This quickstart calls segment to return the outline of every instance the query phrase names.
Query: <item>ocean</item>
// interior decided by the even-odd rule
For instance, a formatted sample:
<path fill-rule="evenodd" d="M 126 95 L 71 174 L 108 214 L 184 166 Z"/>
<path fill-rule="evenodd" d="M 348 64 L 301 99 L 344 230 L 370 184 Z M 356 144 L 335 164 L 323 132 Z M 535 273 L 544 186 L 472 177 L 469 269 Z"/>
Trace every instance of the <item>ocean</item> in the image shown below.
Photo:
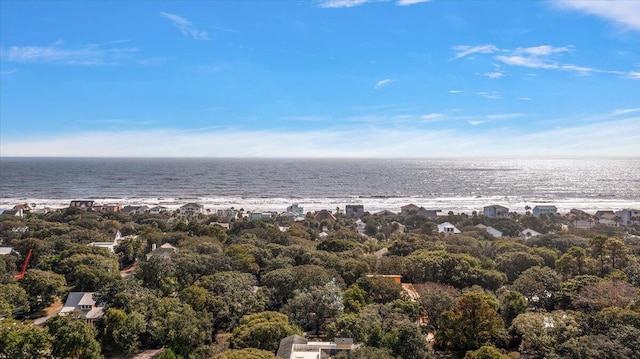
<path fill-rule="evenodd" d="M 189 202 L 197 202 L 209 209 L 235 208 L 282 211 L 291 203 L 299 203 L 305 210 L 334 209 L 349 204 L 363 204 L 368 212 L 383 210 L 399 211 L 401 206 L 411 203 L 430 209 L 470 213 L 487 205 L 500 204 L 522 214 L 526 205 L 555 204 L 561 212 L 576 208 L 592 212 L 603 209 L 640 208 L 640 159 L 360 159 L 180 159 L 176 158 L 140 159 L 106 158 L 0 158 L 0 208 L 8 209 L 19 203 L 33 203 L 36 209 L 45 207 L 64 208 L 74 199 L 92 199 L 101 204 L 119 203 L 123 205 L 163 205 L 173 209 Z"/>

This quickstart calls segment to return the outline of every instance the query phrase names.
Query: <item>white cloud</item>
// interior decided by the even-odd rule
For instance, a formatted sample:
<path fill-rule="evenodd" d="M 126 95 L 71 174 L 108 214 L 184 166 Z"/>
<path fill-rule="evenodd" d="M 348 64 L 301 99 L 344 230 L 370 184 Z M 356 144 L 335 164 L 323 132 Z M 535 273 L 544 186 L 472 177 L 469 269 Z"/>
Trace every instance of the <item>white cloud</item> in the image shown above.
<path fill-rule="evenodd" d="M 464 92 L 461 90 L 449 90 L 448 92 L 452 94 L 458 94 Z"/>
<path fill-rule="evenodd" d="M 497 55 L 496 60 L 500 61 L 508 65 L 516 66 L 520 66 L 532 68 L 551 69 L 557 69 L 558 65 L 553 63 L 549 63 L 537 57 L 530 57 L 517 55 L 511 56 Z"/>
<path fill-rule="evenodd" d="M 178 28 L 184 36 L 189 36 L 197 40 L 208 40 L 208 32 L 204 31 L 197 30 L 189 20 L 181 16 L 175 14 L 160 12 L 160 15 L 168 19 L 173 23 L 174 27 Z"/>
<path fill-rule="evenodd" d="M 358 6 L 369 2 L 376 1 L 374 0 L 323 0 L 319 2 L 318 6 L 322 8 L 345 8 Z"/>
<path fill-rule="evenodd" d="M 615 22 L 629 29 L 640 30 L 640 1 L 635 0 L 619 1 L 607 1 L 585 0 L 580 1 L 576 0 L 554 0 L 553 3 L 560 8 L 573 10 L 598 16 Z"/>
<path fill-rule="evenodd" d="M 611 113 L 614 115 L 620 115 L 627 114 L 631 113 L 640 112 L 640 108 L 632 108 L 628 109 L 621 109 L 615 110 Z"/>
<path fill-rule="evenodd" d="M 1 72 L 0 71 L 0 75 L 8 75 L 18 72 L 18 69 L 16 68 L 14 68 L 12 69 Z"/>
<path fill-rule="evenodd" d="M 397 4 L 400 6 L 407 6 L 416 4 L 420 3 L 424 3 L 432 1 L 433 0 L 398 0 Z"/>
<path fill-rule="evenodd" d="M 439 120 L 443 119 L 444 115 L 439 113 L 433 113 L 429 114 L 421 116 L 421 119 L 425 120 L 426 122 L 430 122 L 441 121 Z"/>
<path fill-rule="evenodd" d="M 500 93 L 496 92 L 497 91 L 493 91 L 491 92 L 476 92 L 476 95 L 489 99 L 500 99 L 501 97 Z"/>
<path fill-rule="evenodd" d="M 543 45 L 539 46 L 523 48 L 518 48 L 513 52 L 518 53 L 523 53 L 535 56 L 545 56 L 550 55 L 556 53 L 569 52 L 572 50 L 568 47 L 556 47 L 548 45 Z"/>
<path fill-rule="evenodd" d="M 628 72 L 626 75 L 627 78 L 636 80 L 640 80 L 640 72 L 636 72 L 632 71 L 633 72 Z"/>
<path fill-rule="evenodd" d="M 470 46 L 462 45 L 453 47 L 454 50 L 458 51 L 454 57 L 456 59 L 464 57 L 472 54 L 479 53 L 492 53 L 500 50 L 497 47 L 491 44 L 484 44 L 486 45 Z"/>
<path fill-rule="evenodd" d="M 469 123 L 469 124 L 473 126 L 475 126 L 488 122 L 484 120 L 472 120 L 467 122 Z"/>
<path fill-rule="evenodd" d="M 528 101 L 532 100 L 531 99 L 530 97 L 518 97 L 519 100 Z"/>
<path fill-rule="evenodd" d="M 608 119 L 594 123 L 582 124 L 556 129 L 545 129 L 535 132 L 525 132 L 512 128 L 486 128 L 474 121 L 471 128 L 449 129 L 395 128 L 355 125 L 349 128 L 300 131 L 240 131 L 229 128 L 219 128 L 202 131 L 180 131 L 171 129 L 142 131 L 114 131 L 75 133 L 37 138 L 0 138 L 0 152 L 4 156 L 145 157 L 338 157 L 425 157 L 504 156 L 506 152 L 511 156 L 561 157 L 570 156 L 618 156 L 622 154 L 640 153 L 640 133 L 636 130 L 640 116 L 616 120 L 610 113 Z M 108 148 L 94 145 L 109 142 Z M 424 143 L 431 144 L 425 148 Z"/>
<path fill-rule="evenodd" d="M 506 113 L 504 114 L 496 114 L 488 115 L 487 118 L 493 120 L 501 120 L 512 119 L 524 117 L 527 115 L 520 113 Z"/>
<path fill-rule="evenodd" d="M 394 81 L 390 79 L 384 79 L 377 82 L 374 87 L 375 90 L 382 88 L 389 85 L 389 84 Z"/>
<path fill-rule="evenodd" d="M 57 41 L 49 46 L 13 46 L 6 49 L 0 47 L 0 58 L 9 62 L 30 63 L 46 63 L 76 65 L 114 65 L 125 59 L 129 58 L 138 51 L 135 47 L 115 47 L 111 46 L 121 42 L 112 42 L 104 44 L 90 44 L 75 48 L 68 48 L 62 47 L 62 41 Z"/>
<path fill-rule="evenodd" d="M 496 79 L 500 78 L 504 76 L 504 73 L 503 73 L 499 71 L 491 71 L 493 72 L 488 72 L 484 73 L 484 77 L 485 76 L 492 79 Z"/>

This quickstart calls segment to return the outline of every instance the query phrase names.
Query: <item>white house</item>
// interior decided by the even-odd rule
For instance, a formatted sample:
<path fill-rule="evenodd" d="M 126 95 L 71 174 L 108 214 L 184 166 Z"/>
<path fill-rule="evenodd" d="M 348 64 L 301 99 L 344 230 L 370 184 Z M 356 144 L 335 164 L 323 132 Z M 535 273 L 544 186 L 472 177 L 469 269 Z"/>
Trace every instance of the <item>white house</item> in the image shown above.
<path fill-rule="evenodd" d="M 60 310 L 59 315 L 65 315 L 69 313 L 78 312 L 87 324 L 93 324 L 94 320 L 102 316 L 104 307 L 98 306 L 93 298 L 93 292 L 70 292 L 62 309 Z"/>
<path fill-rule="evenodd" d="M 498 238 L 502 237 L 503 233 L 493 227 L 484 225 L 483 224 L 479 224 L 475 227 L 483 229 L 489 233 L 491 235 L 496 238 Z"/>
<path fill-rule="evenodd" d="M 438 233 L 444 234 L 445 236 L 462 233 L 462 232 L 449 222 L 445 222 L 443 223 L 438 225 Z"/>
<path fill-rule="evenodd" d="M 276 357 L 284 359 L 308 359 L 331 358 L 341 352 L 349 353 L 360 346 L 354 343 L 352 338 L 336 338 L 331 342 L 309 341 L 305 338 L 294 334 L 281 340 Z"/>
<path fill-rule="evenodd" d="M 303 207 L 299 206 L 299 204 L 298 203 L 294 203 L 286 208 L 286 212 L 296 213 L 297 217 L 304 217 L 304 211 Z"/>
<path fill-rule="evenodd" d="M 196 216 L 200 214 L 204 214 L 205 213 L 204 206 L 200 204 L 196 203 L 188 203 L 180 207 L 180 211 L 181 215 L 186 216 Z"/>
<path fill-rule="evenodd" d="M 542 234 L 532 229 L 529 228 L 523 229 L 520 234 L 521 234 L 522 238 L 526 239 L 525 240 L 530 238 L 542 235 Z"/>
<path fill-rule="evenodd" d="M 619 221 L 620 225 L 625 226 L 627 226 L 632 223 L 636 222 L 640 222 L 640 210 L 632 209 L 622 209 L 624 210 L 614 212 L 616 216 L 619 217 Z"/>

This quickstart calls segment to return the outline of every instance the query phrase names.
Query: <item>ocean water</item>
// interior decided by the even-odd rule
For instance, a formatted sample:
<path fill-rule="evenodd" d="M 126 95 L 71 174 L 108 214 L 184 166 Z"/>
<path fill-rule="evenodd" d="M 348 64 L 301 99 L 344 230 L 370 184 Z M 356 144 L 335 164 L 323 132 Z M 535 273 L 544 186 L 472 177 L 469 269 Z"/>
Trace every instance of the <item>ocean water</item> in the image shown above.
<path fill-rule="evenodd" d="M 525 205 L 554 204 L 562 211 L 578 208 L 589 211 L 605 209 L 640 208 L 640 159 L 555 159 L 551 160 L 511 159 L 175 159 L 33 158 L 0 158 L 0 208 L 10 208 L 19 203 L 32 203 L 37 207 L 66 207 L 72 199 L 93 199 L 102 204 L 109 203 L 159 205 L 175 208 L 188 202 L 198 202 L 211 209 L 234 207 L 249 210 L 270 210 L 283 211 L 290 203 L 298 203 L 307 210 L 344 208 L 344 204 L 363 204 L 368 211 L 389 210 L 398 211 L 401 206 L 412 203 L 434 210 L 469 212 L 491 204 L 504 205 L 523 213 Z"/>

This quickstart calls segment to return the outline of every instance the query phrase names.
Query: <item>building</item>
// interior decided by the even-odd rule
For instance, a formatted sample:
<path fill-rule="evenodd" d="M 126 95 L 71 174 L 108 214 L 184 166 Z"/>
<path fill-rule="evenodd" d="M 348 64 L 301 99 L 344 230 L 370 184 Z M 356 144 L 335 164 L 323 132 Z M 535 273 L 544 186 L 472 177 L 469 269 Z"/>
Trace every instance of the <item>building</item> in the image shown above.
<path fill-rule="evenodd" d="M 421 208 L 416 205 L 412 204 L 408 204 L 408 205 L 403 206 L 402 205 L 400 214 L 403 216 L 416 215 L 418 210 Z"/>
<path fill-rule="evenodd" d="M 173 254 L 177 252 L 177 248 L 168 243 L 165 243 L 158 248 L 157 248 L 155 243 L 153 244 L 152 245 L 152 251 L 147 254 L 146 255 L 146 259 L 148 260 L 152 257 L 157 256 L 165 258 L 170 258 Z"/>
<path fill-rule="evenodd" d="M 614 212 L 620 225 L 625 226 L 636 223 L 640 223 L 640 210 L 632 209 L 622 209 L 624 210 Z M 615 216 L 612 220 L 616 220 Z"/>
<path fill-rule="evenodd" d="M 92 200 L 72 200 L 70 203 L 69 208 L 79 208 L 85 210 L 93 210 L 93 207 L 95 202 Z"/>
<path fill-rule="evenodd" d="M 319 222 L 324 220 L 335 221 L 336 219 L 334 215 L 330 212 L 324 209 L 319 211 L 314 214 L 314 220 L 318 221 Z"/>
<path fill-rule="evenodd" d="M 542 235 L 542 234 L 532 229 L 528 228 L 522 230 L 520 234 L 523 239 L 529 239 L 538 236 Z"/>
<path fill-rule="evenodd" d="M 148 212 L 151 214 L 159 214 L 163 212 L 167 212 L 168 210 L 168 208 L 163 206 L 154 206 L 156 207 L 149 208 Z"/>
<path fill-rule="evenodd" d="M 94 320 L 102 316 L 104 307 L 102 306 L 97 306 L 93 298 L 93 292 L 70 292 L 61 311 L 60 309 L 59 315 L 64 315 L 75 312 L 78 313 L 85 322 L 89 324 L 93 324 Z"/>
<path fill-rule="evenodd" d="M 127 205 L 121 209 L 121 213 L 126 214 L 131 214 L 131 215 L 139 213 L 144 213 L 147 211 L 149 211 L 149 207 L 145 205 L 141 206 L 137 206 Z"/>
<path fill-rule="evenodd" d="M 8 255 L 12 253 L 13 249 L 12 247 L 0 247 L 0 255 Z"/>
<path fill-rule="evenodd" d="M 539 217 L 541 215 L 556 215 L 557 213 L 557 207 L 552 205 L 538 205 L 540 206 L 535 206 L 532 211 L 532 213 L 535 217 Z"/>
<path fill-rule="evenodd" d="M 205 213 L 204 206 L 200 204 L 196 203 L 188 203 L 180 207 L 180 211 L 181 215 L 186 216 L 196 216 L 200 214 L 204 214 Z"/>
<path fill-rule="evenodd" d="M 286 208 L 286 212 L 296 213 L 297 217 L 304 217 L 304 211 L 303 207 L 300 207 L 299 204 L 295 203 Z"/>
<path fill-rule="evenodd" d="M 479 224 L 475 226 L 475 227 L 483 229 L 491 235 L 496 238 L 498 238 L 502 237 L 503 233 L 493 227 L 484 225 L 483 224 Z"/>
<path fill-rule="evenodd" d="M 487 206 L 483 207 L 483 215 L 486 217 L 493 218 L 504 217 L 508 217 L 509 213 L 509 208 L 503 206 L 497 205 L 490 205 L 492 206 Z"/>
<path fill-rule="evenodd" d="M 359 345 L 354 344 L 352 338 L 336 338 L 331 342 L 309 341 L 305 338 L 294 334 L 281 340 L 276 357 L 283 359 L 313 359 L 330 358 L 341 352 L 347 352 L 348 355 L 352 350 L 357 349 Z"/>
<path fill-rule="evenodd" d="M 462 232 L 449 222 L 445 222 L 443 223 L 438 225 L 438 233 L 443 234 L 446 236 L 462 233 Z"/>
<path fill-rule="evenodd" d="M 345 217 L 350 218 L 361 218 L 364 214 L 364 206 L 362 205 L 346 205 L 345 208 Z"/>

